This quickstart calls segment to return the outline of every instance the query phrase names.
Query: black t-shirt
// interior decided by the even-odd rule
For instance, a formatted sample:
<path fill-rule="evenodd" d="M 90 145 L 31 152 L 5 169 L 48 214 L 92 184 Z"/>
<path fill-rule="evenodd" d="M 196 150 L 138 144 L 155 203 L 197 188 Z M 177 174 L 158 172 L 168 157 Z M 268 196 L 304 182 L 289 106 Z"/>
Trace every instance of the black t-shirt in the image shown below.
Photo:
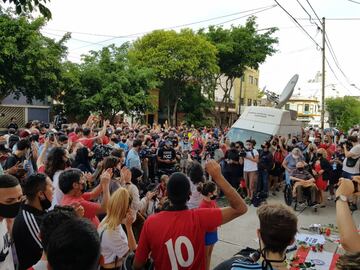
<path fill-rule="evenodd" d="M 20 209 L 19 213 L 15 219 L 12 232 L 19 264 L 19 270 L 24 270 L 29 268 L 37 263 L 41 258 L 43 249 L 41 241 L 39 237 L 40 230 L 39 230 L 45 211 L 41 211 L 28 205 L 24 204 Z"/>
<path fill-rule="evenodd" d="M 165 149 L 164 147 L 160 149 L 159 149 L 158 153 L 158 157 L 163 160 L 174 160 L 176 157 L 176 153 L 174 149 L 173 148 L 169 149 Z M 158 162 L 159 167 L 162 168 L 170 168 L 174 167 L 174 164 L 167 164 L 162 162 Z"/>
<path fill-rule="evenodd" d="M 18 125 L 15 123 L 10 123 L 7 128 L 9 129 L 12 128 L 16 130 L 18 129 Z"/>
<path fill-rule="evenodd" d="M 21 164 L 25 159 L 25 157 L 17 157 L 14 153 L 13 155 L 9 156 L 6 161 L 4 167 L 5 171 L 6 170 L 16 165 L 16 163 L 20 162 Z"/>

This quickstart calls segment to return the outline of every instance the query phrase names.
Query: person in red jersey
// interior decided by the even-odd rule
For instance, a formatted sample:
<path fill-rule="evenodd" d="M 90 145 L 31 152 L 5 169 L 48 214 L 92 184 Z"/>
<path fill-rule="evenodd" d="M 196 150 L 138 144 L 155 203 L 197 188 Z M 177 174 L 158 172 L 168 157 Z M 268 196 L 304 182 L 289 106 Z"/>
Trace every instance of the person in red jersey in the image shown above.
<path fill-rule="evenodd" d="M 230 206 L 222 208 L 205 208 L 188 210 L 186 204 L 190 196 L 190 184 L 188 179 L 183 173 L 175 173 L 171 175 L 167 187 L 169 203 L 167 207 L 160 213 L 150 216 L 146 221 L 143 227 L 140 238 L 133 265 L 135 270 L 140 270 L 145 264 L 151 254 L 156 270 L 180 270 L 184 269 L 201 270 L 206 270 L 205 242 L 204 244 L 205 233 L 242 215 L 247 212 L 247 207 L 245 203 L 238 193 L 231 186 L 222 175 L 220 166 L 215 160 L 207 161 L 206 170 L 228 199 Z"/>

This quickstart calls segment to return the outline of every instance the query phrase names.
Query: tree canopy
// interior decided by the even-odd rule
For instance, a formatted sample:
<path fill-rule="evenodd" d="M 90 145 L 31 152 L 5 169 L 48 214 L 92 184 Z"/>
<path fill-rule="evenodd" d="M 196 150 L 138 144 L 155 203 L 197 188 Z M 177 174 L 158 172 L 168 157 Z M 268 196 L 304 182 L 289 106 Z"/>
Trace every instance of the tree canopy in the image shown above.
<path fill-rule="evenodd" d="M 329 113 L 329 121 L 331 126 L 335 126 L 344 131 L 347 131 L 353 126 L 360 123 L 360 100 L 354 97 L 344 96 L 346 97 L 330 98 L 326 99 L 326 109 Z"/>
<path fill-rule="evenodd" d="M 41 34 L 40 30 L 46 22 L 43 18 L 32 20 L 25 16 L 14 17 L 11 13 L 0 13 L 0 100 L 12 93 L 16 96 L 24 95 L 30 101 L 34 99 L 43 99 L 48 96 L 55 96 L 58 92 L 62 68 L 62 59 L 65 55 L 67 51 L 65 44 L 70 37 L 67 33 L 60 41 L 56 42 L 52 39 L 46 37 Z"/>
<path fill-rule="evenodd" d="M 243 76 L 244 72 L 248 67 L 258 69 L 260 64 L 264 62 L 268 56 L 273 55 L 276 51 L 275 46 L 278 42 L 277 38 L 273 36 L 277 29 L 275 28 L 271 28 L 264 32 L 259 33 L 257 30 L 256 17 L 250 17 L 244 26 L 233 26 L 227 30 L 221 26 L 210 26 L 207 30 L 203 29 L 198 32 L 205 37 L 216 46 L 218 53 L 218 60 L 219 72 L 215 75 L 214 80 L 217 82 L 218 88 L 223 90 L 223 97 L 222 104 L 230 104 L 231 91 L 234 85 L 234 80 Z M 226 105 L 225 112 L 227 113 L 228 108 Z M 226 78 L 220 81 L 220 77 Z"/>
<path fill-rule="evenodd" d="M 52 15 L 50 10 L 44 5 L 49 2 L 51 1 L 49 0 L 2 0 L 2 2 L 7 3 L 13 4 L 15 6 L 15 10 L 18 15 L 20 15 L 24 14 L 28 12 L 32 12 L 35 10 L 39 10 L 40 13 L 46 18 L 51 19 Z"/>
<path fill-rule="evenodd" d="M 158 30 L 152 32 L 135 41 L 129 55 L 137 66 L 142 66 L 153 69 L 161 82 L 160 88 L 161 98 L 167 109 L 168 120 L 170 124 L 175 124 L 179 103 L 189 101 L 183 100 L 188 84 L 195 84 L 202 85 L 218 71 L 217 60 L 216 55 L 217 51 L 214 45 L 213 45 L 203 37 L 195 33 L 189 29 L 182 29 L 179 33 L 174 31 Z"/>
<path fill-rule="evenodd" d="M 126 43 L 119 47 L 112 45 L 105 47 L 99 51 L 92 51 L 87 55 L 85 55 L 81 64 L 66 63 L 64 66 L 63 81 L 62 89 L 63 93 L 59 99 L 64 102 L 65 109 L 66 113 L 81 117 L 86 115 L 91 111 L 97 111 L 107 118 L 111 118 L 120 111 L 130 114 L 142 112 L 151 109 L 151 104 L 148 93 L 148 90 L 156 86 L 156 82 L 154 74 L 150 68 L 135 66 L 131 64 L 128 58 L 128 49 L 129 45 Z"/>

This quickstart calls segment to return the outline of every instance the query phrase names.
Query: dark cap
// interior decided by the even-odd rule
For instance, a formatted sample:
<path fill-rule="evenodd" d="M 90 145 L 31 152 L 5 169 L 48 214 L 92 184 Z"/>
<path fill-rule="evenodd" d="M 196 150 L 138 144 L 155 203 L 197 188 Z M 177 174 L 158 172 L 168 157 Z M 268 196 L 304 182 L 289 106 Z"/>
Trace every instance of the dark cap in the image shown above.
<path fill-rule="evenodd" d="M 179 205 L 184 204 L 188 201 L 190 193 L 190 183 L 186 175 L 182 173 L 176 172 L 178 173 L 174 173 L 170 176 L 169 181 L 167 185 L 167 191 L 169 200 L 175 205 Z"/>

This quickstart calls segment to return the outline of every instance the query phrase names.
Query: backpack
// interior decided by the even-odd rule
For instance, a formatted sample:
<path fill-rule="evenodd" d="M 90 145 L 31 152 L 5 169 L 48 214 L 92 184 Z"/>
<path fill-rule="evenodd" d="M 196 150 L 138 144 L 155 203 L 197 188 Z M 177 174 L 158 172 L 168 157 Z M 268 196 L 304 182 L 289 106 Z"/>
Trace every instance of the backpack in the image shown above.
<path fill-rule="evenodd" d="M 275 162 L 273 163 L 282 164 L 285 158 L 282 154 L 281 151 L 275 151 L 273 161 Z"/>

